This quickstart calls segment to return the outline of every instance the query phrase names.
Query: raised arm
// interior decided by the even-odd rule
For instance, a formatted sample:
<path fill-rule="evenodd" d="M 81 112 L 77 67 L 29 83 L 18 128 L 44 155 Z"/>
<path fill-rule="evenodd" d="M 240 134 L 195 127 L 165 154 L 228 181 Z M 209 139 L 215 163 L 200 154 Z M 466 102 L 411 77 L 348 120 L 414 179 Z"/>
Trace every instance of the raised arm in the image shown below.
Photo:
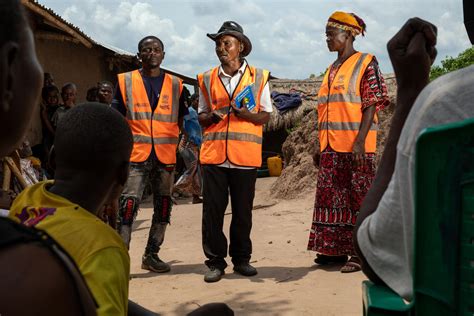
<path fill-rule="evenodd" d="M 360 250 L 357 239 L 357 232 L 362 222 L 375 211 L 391 179 L 394 170 L 396 158 L 396 149 L 399 138 L 406 119 L 418 95 L 427 84 L 429 80 L 429 70 L 436 56 L 436 38 L 437 30 L 434 25 L 418 18 L 409 19 L 396 35 L 388 42 L 387 47 L 397 80 L 397 102 L 386 144 L 376 176 L 362 204 L 355 228 L 354 241 L 356 250 L 362 261 L 362 267 L 364 272 L 372 281 L 380 283 L 381 281 L 368 264 Z"/>

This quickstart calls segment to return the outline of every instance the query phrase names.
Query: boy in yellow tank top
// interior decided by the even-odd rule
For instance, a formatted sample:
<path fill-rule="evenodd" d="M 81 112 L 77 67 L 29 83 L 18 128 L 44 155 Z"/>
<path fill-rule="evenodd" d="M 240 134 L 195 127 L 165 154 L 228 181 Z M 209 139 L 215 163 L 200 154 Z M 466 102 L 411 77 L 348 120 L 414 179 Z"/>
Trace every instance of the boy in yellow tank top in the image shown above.
<path fill-rule="evenodd" d="M 133 142 L 131 132 L 125 119 L 116 111 L 97 103 L 90 103 L 73 108 L 63 117 L 58 126 L 55 142 L 56 154 L 56 167 L 55 180 L 42 182 L 28 188 L 19 195 L 12 206 L 9 217 L 28 226 L 44 230 L 58 242 L 73 258 L 98 304 L 97 315 L 127 315 L 130 262 L 128 252 L 120 236 L 110 227 L 98 218 L 99 212 L 108 201 L 118 200 L 128 174 L 128 164 Z"/>

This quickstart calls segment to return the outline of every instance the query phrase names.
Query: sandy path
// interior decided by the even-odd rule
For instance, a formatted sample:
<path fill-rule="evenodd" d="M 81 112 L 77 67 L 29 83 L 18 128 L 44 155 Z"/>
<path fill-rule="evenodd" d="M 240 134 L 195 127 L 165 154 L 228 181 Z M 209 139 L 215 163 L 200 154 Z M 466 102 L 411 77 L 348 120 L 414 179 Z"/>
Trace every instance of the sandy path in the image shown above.
<path fill-rule="evenodd" d="M 252 262 L 259 272 L 257 276 L 247 278 L 233 273 L 229 257 L 225 276 L 220 282 L 208 284 L 203 281 L 203 274 L 206 270 L 201 245 L 201 205 L 181 204 L 174 207 L 171 226 L 169 226 L 160 257 L 172 265 L 172 272 L 164 274 L 156 274 L 140 269 L 141 257 L 149 230 L 152 211 L 149 204 L 144 207 L 137 218 L 130 251 L 131 267 L 130 298 L 148 308 L 166 315 L 182 315 L 203 304 L 210 302 L 224 302 L 233 308 L 237 315 L 361 315 L 361 282 L 364 278 L 363 273 L 341 274 L 338 267 L 322 268 L 313 264 L 314 253 L 305 251 L 312 212 L 313 196 L 297 200 L 276 201 L 268 197 L 268 191 L 275 178 L 258 179 L 252 230 L 253 250 Z M 226 231 L 227 233 L 230 216 L 226 215 Z"/>

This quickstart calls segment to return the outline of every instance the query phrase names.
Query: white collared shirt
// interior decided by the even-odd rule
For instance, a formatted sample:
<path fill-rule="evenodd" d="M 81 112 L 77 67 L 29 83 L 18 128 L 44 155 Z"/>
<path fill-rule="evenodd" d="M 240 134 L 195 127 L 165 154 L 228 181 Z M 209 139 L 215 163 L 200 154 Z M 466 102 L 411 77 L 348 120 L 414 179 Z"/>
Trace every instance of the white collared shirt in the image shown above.
<path fill-rule="evenodd" d="M 226 74 L 222 67 L 223 66 L 219 66 L 218 74 L 225 88 L 230 95 L 232 95 L 247 67 L 247 63 L 244 59 L 242 65 L 234 76 Z M 262 112 L 266 112 L 271 113 L 273 110 L 270 95 L 269 83 L 267 82 L 265 85 L 260 98 L 260 108 Z M 199 97 L 198 114 L 204 113 L 208 111 L 210 107 L 207 102 L 202 93 L 200 93 Z M 239 166 L 232 164 L 228 159 L 222 164 L 218 165 L 218 167 L 234 168 L 245 169 L 255 169 L 252 167 L 245 167 Z"/>

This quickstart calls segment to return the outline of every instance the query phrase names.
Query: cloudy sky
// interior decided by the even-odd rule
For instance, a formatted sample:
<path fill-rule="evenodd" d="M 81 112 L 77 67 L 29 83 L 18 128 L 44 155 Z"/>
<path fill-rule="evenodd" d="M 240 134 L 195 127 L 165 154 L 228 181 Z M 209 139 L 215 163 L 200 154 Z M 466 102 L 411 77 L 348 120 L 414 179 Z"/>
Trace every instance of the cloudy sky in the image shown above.
<path fill-rule="evenodd" d="M 339 10 L 357 13 L 367 23 L 367 32 L 365 37 L 358 37 L 355 43 L 356 50 L 369 52 L 377 56 L 383 72 L 393 72 L 386 50 L 386 43 L 409 17 L 416 16 L 428 20 L 438 26 L 438 52 L 437 65 L 445 56 L 455 56 L 467 48 L 471 47 L 463 24 L 462 11 L 462 0 L 358 0 L 338 1 L 316 0 L 229 0 L 225 1 L 211 0 L 139 0 L 39 0 L 40 3 L 52 9 L 61 16 L 81 29 L 94 40 L 117 47 L 136 54 L 138 40 L 147 35 L 155 35 L 161 38 L 165 44 L 166 57 L 163 63 L 163 67 L 191 76 L 215 66 L 218 62 L 215 55 L 213 42 L 206 37 L 206 33 L 216 33 L 223 21 L 234 20 L 242 25 L 245 33 L 252 41 L 253 51 L 247 59 L 253 65 L 270 70 L 275 77 L 301 79 L 308 78 L 311 73 L 320 74 L 336 57 L 333 53 L 329 53 L 325 44 L 324 29 L 328 16 L 334 11 Z"/>

